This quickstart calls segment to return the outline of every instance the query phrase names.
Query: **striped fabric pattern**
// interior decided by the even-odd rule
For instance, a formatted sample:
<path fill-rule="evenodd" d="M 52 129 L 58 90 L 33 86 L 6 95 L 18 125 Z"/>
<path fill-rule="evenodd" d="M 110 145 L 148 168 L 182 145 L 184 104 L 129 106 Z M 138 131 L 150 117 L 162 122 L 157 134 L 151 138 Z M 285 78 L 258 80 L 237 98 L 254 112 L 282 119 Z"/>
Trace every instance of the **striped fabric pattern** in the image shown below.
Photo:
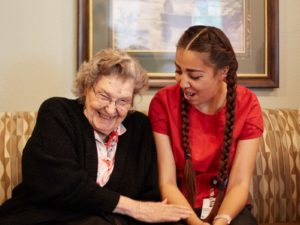
<path fill-rule="evenodd" d="M 253 205 L 253 212 L 260 224 L 294 222 L 294 224 L 300 224 L 300 109 L 263 109 L 263 116 L 265 129 L 261 141 L 257 157 L 253 180 L 250 190 L 250 198 Z M 0 112 L 0 204 L 11 196 L 12 188 L 21 181 L 21 157 L 24 146 L 31 134 L 34 127 L 37 114 L 36 112 Z"/>

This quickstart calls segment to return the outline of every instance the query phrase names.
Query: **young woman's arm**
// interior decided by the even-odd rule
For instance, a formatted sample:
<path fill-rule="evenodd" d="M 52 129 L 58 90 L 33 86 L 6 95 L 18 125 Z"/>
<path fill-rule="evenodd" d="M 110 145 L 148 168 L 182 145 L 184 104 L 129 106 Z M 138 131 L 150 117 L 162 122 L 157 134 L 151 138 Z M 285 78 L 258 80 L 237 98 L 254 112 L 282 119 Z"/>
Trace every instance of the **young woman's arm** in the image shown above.
<path fill-rule="evenodd" d="M 176 177 L 176 167 L 174 159 L 170 141 L 168 136 L 160 133 L 154 132 L 154 137 L 157 149 L 158 164 L 159 178 L 160 191 L 163 199 L 167 199 L 168 203 L 175 204 L 183 205 L 189 207 L 192 211 L 192 209 L 188 202 L 177 186 Z M 187 224 L 193 225 L 200 225 L 207 224 L 200 220 L 194 212 L 186 219 Z"/>
<path fill-rule="evenodd" d="M 237 149 L 232 168 L 229 177 L 229 181 L 227 190 L 224 199 L 218 212 L 219 215 L 222 214 L 228 215 L 232 218 L 236 217 L 239 213 L 244 207 L 247 201 L 249 193 L 249 188 L 255 164 L 256 156 L 258 149 L 259 142 L 259 138 L 253 138 L 255 139 L 244 140 L 238 141 Z M 214 221 L 214 225 L 218 225 L 227 224 L 225 219 L 219 219 Z"/>

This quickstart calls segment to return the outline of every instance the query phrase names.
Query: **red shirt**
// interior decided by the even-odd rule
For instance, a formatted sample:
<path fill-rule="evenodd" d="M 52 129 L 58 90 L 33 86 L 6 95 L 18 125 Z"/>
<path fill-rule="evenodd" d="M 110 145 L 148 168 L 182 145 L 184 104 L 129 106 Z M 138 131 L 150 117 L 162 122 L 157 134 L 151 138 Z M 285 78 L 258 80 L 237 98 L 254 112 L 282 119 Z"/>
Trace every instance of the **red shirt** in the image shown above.
<path fill-rule="evenodd" d="M 225 123 L 225 105 L 220 111 L 213 115 L 209 115 L 201 112 L 191 105 L 188 116 L 189 118 L 189 138 L 192 162 L 196 173 L 197 191 L 197 196 L 194 208 L 202 207 L 202 202 L 203 198 L 209 197 L 211 179 L 218 174 L 221 152 L 221 148 L 223 141 L 223 135 Z M 150 103 L 149 114 L 153 131 L 169 136 L 177 170 L 177 183 L 182 192 L 186 193 L 183 183 L 183 172 L 185 161 L 184 152 L 181 141 L 182 137 L 181 130 L 181 121 L 180 94 L 181 89 L 179 85 L 174 85 L 163 88 L 159 90 Z M 230 154 L 230 161 L 229 168 L 231 167 L 233 158 L 235 154 L 237 144 L 239 140 L 250 139 L 260 137 L 263 131 L 263 124 L 261 108 L 255 94 L 248 89 L 242 86 L 237 86 L 236 113 L 233 135 L 233 145 Z"/>

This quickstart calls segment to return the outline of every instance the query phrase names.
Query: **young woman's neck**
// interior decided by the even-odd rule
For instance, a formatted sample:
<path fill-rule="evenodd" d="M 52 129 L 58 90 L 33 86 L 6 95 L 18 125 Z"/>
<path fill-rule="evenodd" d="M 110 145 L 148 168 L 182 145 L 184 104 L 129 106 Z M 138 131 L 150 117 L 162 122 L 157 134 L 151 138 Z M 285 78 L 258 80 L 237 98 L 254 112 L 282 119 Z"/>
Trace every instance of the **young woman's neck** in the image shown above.
<path fill-rule="evenodd" d="M 198 110 L 203 113 L 212 115 L 218 112 L 224 107 L 226 102 L 227 86 L 225 82 L 222 82 L 222 83 L 217 91 L 215 96 L 207 102 L 200 104 L 195 106 L 197 110 Z"/>

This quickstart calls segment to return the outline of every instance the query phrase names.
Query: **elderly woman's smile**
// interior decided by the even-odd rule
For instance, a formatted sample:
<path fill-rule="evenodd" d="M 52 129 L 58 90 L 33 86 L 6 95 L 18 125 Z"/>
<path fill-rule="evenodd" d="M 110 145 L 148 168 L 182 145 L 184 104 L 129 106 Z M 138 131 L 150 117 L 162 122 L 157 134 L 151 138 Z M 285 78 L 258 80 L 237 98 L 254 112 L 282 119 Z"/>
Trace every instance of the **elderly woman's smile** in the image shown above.
<path fill-rule="evenodd" d="M 111 75 L 109 76 L 102 76 L 92 87 L 87 90 L 86 94 L 85 105 L 85 109 L 84 113 L 87 118 L 92 126 L 93 126 L 94 130 L 101 134 L 108 135 L 113 131 L 117 129 L 121 123 L 125 118 L 132 103 L 133 94 L 134 88 L 134 83 L 133 79 L 127 79 L 125 80 L 118 77 L 118 76 Z"/>
<path fill-rule="evenodd" d="M 12 197 L 6 202 L 0 205 L 0 225 L 7 225 L 67 224 L 78 225 L 116 225 L 167 222 L 174 222 L 188 217 L 191 213 L 189 208 L 170 204 L 165 201 L 159 201 L 158 182 L 155 145 L 149 119 L 141 112 L 130 110 L 133 103 L 134 96 L 140 93 L 148 87 L 148 77 L 146 72 L 137 61 L 124 51 L 116 49 L 102 49 L 89 60 L 81 64 L 74 81 L 73 92 L 76 99 L 71 99 L 64 97 L 51 97 L 42 103 L 39 110 L 34 131 L 22 152 L 22 184 L 18 185 Z"/>

